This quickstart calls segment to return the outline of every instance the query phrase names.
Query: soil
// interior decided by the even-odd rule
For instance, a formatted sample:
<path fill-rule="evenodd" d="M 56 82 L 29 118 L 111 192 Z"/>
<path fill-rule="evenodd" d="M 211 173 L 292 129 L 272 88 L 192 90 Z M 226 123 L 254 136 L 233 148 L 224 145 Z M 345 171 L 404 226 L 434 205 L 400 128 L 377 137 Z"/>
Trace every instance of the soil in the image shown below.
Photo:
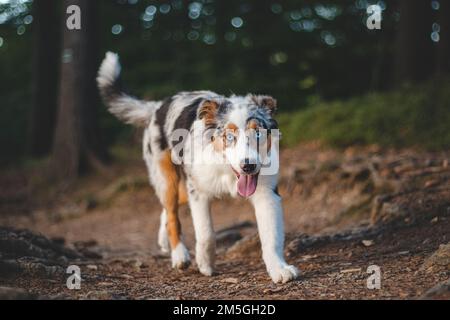
<path fill-rule="evenodd" d="M 448 153 L 434 153 L 415 150 L 382 150 L 376 146 L 336 150 L 309 144 L 282 151 L 281 164 L 280 192 L 284 200 L 286 232 L 285 250 L 288 262 L 297 266 L 302 271 L 299 280 L 280 285 L 273 284 L 267 274 L 261 256 L 252 207 L 242 199 L 224 199 L 214 203 L 212 210 L 218 243 L 217 274 L 210 278 L 198 273 L 194 263 L 185 271 L 171 270 L 169 257 L 160 253 L 156 242 L 161 206 L 148 184 L 143 162 L 132 152 L 96 174 L 85 177 L 69 188 L 54 187 L 43 182 L 42 171 L 31 168 L 12 169 L 2 172 L 0 182 L 0 291 L 0 297 L 19 298 L 82 299 L 417 299 L 449 299 L 450 258 L 450 157 Z M 72 263 L 81 267 L 81 290 L 69 290 L 66 286 L 65 268 Z M 180 215 L 185 239 L 193 257 L 194 239 L 192 223 L 187 208 L 182 208 Z M 374 264 L 381 269 L 380 289 L 369 289 L 367 285 L 370 274 L 367 269 Z"/>

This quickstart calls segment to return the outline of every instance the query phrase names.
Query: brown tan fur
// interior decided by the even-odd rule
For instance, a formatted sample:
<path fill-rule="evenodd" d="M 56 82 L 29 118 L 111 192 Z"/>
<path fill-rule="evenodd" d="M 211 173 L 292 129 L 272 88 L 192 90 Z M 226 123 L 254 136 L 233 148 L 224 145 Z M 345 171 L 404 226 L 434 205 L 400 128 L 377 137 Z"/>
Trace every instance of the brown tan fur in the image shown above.
<path fill-rule="evenodd" d="M 211 101 L 207 100 L 208 101 L 203 102 L 202 106 L 200 107 L 198 115 L 199 115 L 199 118 L 204 120 L 206 127 L 213 127 L 216 123 L 216 117 L 218 109 L 218 105 L 215 101 Z"/>
<path fill-rule="evenodd" d="M 186 187 L 186 183 L 184 180 L 180 180 L 179 185 L 178 192 L 179 196 L 178 199 L 178 203 L 179 205 L 183 205 L 188 203 L 188 196 Z"/>
<path fill-rule="evenodd" d="M 225 130 L 236 131 L 239 129 L 234 123 L 228 123 L 225 129 Z"/>
<path fill-rule="evenodd" d="M 247 125 L 247 129 L 251 129 L 255 130 L 259 129 L 259 125 L 257 121 L 255 120 L 250 120 Z"/>
<path fill-rule="evenodd" d="M 181 197 L 179 196 L 183 194 L 183 198 L 187 198 L 184 190 L 184 194 L 180 193 L 180 177 L 176 167 L 173 163 L 171 158 L 171 154 L 169 150 L 164 152 L 160 161 L 160 167 L 166 181 L 166 187 L 163 205 L 167 213 L 167 229 L 170 243 L 172 250 L 180 243 L 181 227 L 178 215 L 178 210 L 179 204 Z"/>

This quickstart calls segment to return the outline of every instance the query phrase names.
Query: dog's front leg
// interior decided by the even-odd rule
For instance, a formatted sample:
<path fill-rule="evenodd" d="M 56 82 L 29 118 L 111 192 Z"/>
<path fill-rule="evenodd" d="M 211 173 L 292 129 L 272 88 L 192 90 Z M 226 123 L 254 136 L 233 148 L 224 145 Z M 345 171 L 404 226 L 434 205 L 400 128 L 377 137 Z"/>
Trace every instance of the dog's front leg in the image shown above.
<path fill-rule="evenodd" d="M 298 271 L 296 267 L 287 264 L 283 256 L 284 238 L 283 211 L 281 201 L 281 197 L 272 190 L 267 188 L 262 188 L 256 192 L 252 199 L 255 210 L 259 234 L 261 242 L 263 258 L 268 272 L 270 276 L 275 283 L 284 283 L 295 279 L 298 275 Z"/>
<path fill-rule="evenodd" d="M 207 196 L 192 189 L 189 193 L 189 203 L 194 225 L 196 241 L 196 260 L 199 270 L 203 275 L 210 276 L 214 274 L 215 250 L 216 245 L 215 240 L 215 235 L 212 221 L 210 213 L 210 201 Z"/>

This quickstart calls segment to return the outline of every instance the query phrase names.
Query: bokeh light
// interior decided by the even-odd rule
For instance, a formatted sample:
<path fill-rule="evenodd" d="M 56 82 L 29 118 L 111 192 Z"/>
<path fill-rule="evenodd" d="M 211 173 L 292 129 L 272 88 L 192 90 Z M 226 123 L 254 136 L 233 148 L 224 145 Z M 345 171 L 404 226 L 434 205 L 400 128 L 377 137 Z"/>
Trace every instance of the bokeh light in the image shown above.
<path fill-rule="evenodd" d="M 150 16 L 152 16 L 156 14 L 157 10 L 157 8 L 153 5 L 148 6 L 145 10 L 145 13 Z"/>
<path fill-rule="evenodd" d="M 440 40 L 440 36 L 438 32 L 432 32 L 431 34 L 431 38 L 433 42 L 439 42 Z"/>
<path fill-rule="evenodd" d="M 433 0 L 435 1 L 431 1 L 431 6 L 434 10 L 438 10 L 440 9 L 440 5 L 439 1 Z"/>
<path fill-rule="evenodd" d="M 281 5 L 282 4 L 276 3 L 275 3 L 271 5 L 271 10 L 274 14 L 278 14 L 282 13 L 283 9 Z"/>
<path fill-rule="evenodd" d="M 168 14 L 171 10 L 171 6 L 168 4 L 162 4 L 159 9 L 159 11 L 163 14 Z"/>
<path fill-rule="evenodd" d="M 236 28 L 241 28 L 243 26 L 244 22 L 242 18 L 240 17 L 235 17 L 231 19 L 231 25 Z"/>
<path fill-rule="evenodd" d="M 113 25 L 113 26 L 111 30 L 112 34 L 117 35 L 121 34 L 123 31 L 123 26 L 120 24 L 117 24 Z"/>

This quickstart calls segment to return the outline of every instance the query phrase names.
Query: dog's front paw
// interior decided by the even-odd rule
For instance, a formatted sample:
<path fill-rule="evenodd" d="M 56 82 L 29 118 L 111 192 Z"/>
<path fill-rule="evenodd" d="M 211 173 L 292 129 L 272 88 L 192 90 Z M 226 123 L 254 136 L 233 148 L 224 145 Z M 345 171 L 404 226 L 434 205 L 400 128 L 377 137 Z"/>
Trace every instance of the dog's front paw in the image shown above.
<path fill-rule="evenodd" d="M 196 262 L 200 273 L 206 276 L 211 276 L 214 274 L 215 256 L 215 243 L 214 239 L 210 239 L 206 241 L 197 241 L 196 246 Z"/>
<path fill-rule="evenodd" d="M 190 263 L 190 256 L 188 251 L 184 244 L 180 242 L 172 252 L 171 254 L 172 266 L 173 268 L 178 269 L 185 269 L 189 267 Z"/>
<path fill-rule="evenodd" d="M 285 283 L 291 281 L 295 279 L 299 276 L 299 272 L 297 268 L 294 266 L 285 264 L 281 264 L 275 267 L 269 268 L 268 272 L 274 283 Z"/>
<path fill-rule="evenodd" d="M 205 275 L 206 276 L 213 276 L 214 272 L 214 268 L 208 265 L 199 265 L 198 267 L 201 274 Z"/>

